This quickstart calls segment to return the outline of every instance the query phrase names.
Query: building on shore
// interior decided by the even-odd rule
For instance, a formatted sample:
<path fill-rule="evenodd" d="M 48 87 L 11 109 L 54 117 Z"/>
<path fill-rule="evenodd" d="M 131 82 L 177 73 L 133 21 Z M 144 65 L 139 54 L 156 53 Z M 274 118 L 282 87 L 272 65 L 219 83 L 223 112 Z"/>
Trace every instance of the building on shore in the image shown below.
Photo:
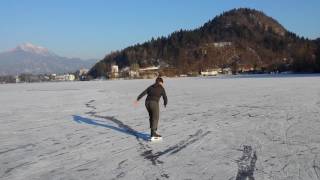
<path fill-rule="evenodd" d="M 231 75 L 232 73 L 232 69 L 230 68 L 222 68 L 221 71 L 222 75 L 223 74 Z"/>
<path fill-rule="evenodd" d="M 118 78 L 119 76 L 119 69 L 118 65 L 111 65 L 111 78 Z"/>
<path fill-rule="evenodd" d="M 130 67 L 126 67 L 121 69 L 120 72 L 117 73 L 115 70 L 111 72 L 111 77 L 114 78 L 119 78 L 117 77 L 126 78 L 153 78 L 158 76 L 159 74 L 158 70 L 159 72 L 160 67 L 154 66 L 147 67 L 141 68 L 134 66 Z M 114 69 L 116 69 L 115 67 Z"/>
<path fill-rule="evenodd" d="M 74 81 L 75 79 L 75 75 L 71 74 L 66 74 L 60 75 L 52 74 L 52 76 L 53 76 L 55 81 Z"/>
<path fill-rule="evenodd" d="M 15 77 L 15 81 L 16 83 L 20 83 L 21 81 L 19 75 L 16 75 Z"/>
<path fill-rule="evenodd" d="M 238 68 L 238 72 L 242 73 L 253 72 L 255 69 L 250 65 L 244 65 Z"/>
<path fill-rule="evenodd" d="M 132 78 L 139 78 L 140 76 L 139 71 L 135 71 L 131 70 L 129 72 L 129 77 Z"/>
<path fill-rule="evenodd" d="M 78 80 L 83 81 L 87 80 L 87 75 L 89 71 L 88 69 L 82 68 L 80 69 L 76 72 L 76 76 Z"/>
<path fill-rule="evenodd" d="M 158 66 L 148 66 L 150 67 L 140 68 L 138 72 L 139 72 L 139 76 L 143 78 L 154 78 L 158 76 L 159 75 L 159 71 L 160 67 Z"/>
<path fill-rule="evenodd" d="M 208 69 L 204 71 L 201 71 L 200 75 L 201 74 L 203 76 L 214 76 L 218 75 L 218 72 L 220 72 L 216 69 Z"/>
<path fill-rule="evenodd" d="M 217 48 L 223 48 L 221 47 L 231 46 L 232 44 L 232 42 L 216 42 L 212 44 L 214 45 L 213 46 Z"/>

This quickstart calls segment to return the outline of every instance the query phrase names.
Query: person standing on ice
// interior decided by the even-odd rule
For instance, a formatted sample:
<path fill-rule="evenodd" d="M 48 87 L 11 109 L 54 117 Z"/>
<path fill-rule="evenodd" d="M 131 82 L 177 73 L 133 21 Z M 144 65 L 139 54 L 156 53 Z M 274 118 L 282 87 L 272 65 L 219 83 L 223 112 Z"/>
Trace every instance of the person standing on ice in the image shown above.
<path fill-rule="evenodd" d="M 139 100 L 144 96 L 147 94 L 147 97 L 145 101 L 145 106 L 149 114 L 149 118 L 151 133 L 151 139 L 161 139 L 161 135 L 160 135 L 156 132 L 158 127 L 159 115 L 159 101 L 161 96 L 163 97 L 164 103 L 164 107 L 166 107 L 168 101 L 167 98 L 165 90 L 163 86 L 163 80 L 161 77 L 157 77 L 155 83 L 142 92 L 137 98 L 136 102 L 135 100 L 135 105 L 137 105 Z"/>

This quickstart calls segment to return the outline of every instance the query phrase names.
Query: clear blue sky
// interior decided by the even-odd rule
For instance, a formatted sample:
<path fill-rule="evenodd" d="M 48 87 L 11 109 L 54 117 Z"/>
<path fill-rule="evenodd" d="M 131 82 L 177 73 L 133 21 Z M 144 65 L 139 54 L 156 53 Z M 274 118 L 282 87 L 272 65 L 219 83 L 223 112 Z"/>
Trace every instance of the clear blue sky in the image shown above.
<path fill-rule="evenodd" d="M 267 15 L 271 16 L 280 22 L 285 28 L 302 36 L 312 39 L 320 37 L 320 0 L 205 0 L 108 0 L 0 0 L 0 52 L 13 48 L 19 44 L 27 42 L 46 47 L 59 55 L 70 57 L 93 58 L 101 59 L 109 52 L 121 49 L 133 44 L 144 42 L 152 37 L 165 36 L 176 30 L 183 29 L 192 29 L 200 26 L 217 15 L 223 12 L 234 8 L 245 7 L 253 8 L 264 11 Z"/>

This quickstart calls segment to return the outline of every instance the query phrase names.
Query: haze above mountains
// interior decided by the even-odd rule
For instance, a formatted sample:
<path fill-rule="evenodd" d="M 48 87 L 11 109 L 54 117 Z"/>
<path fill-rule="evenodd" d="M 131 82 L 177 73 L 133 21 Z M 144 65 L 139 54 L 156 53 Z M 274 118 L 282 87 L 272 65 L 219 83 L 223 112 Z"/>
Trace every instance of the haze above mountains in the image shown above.
<path fill-rule="evenodd" d="M 29 43 L 24 43 L 9 51 L 4 52 L 0 53 L 0 75 L 16 75 L 24 73 L 36 74 L 67 73 L 74 72 L 80 69 L 80 68 L 84 68 L 88 69 L 98 61 L 93 59 L 87 60 L 83 60 L 79 58 L 69 58 L 60 56 L 51 51 L 46 48 Z"/>

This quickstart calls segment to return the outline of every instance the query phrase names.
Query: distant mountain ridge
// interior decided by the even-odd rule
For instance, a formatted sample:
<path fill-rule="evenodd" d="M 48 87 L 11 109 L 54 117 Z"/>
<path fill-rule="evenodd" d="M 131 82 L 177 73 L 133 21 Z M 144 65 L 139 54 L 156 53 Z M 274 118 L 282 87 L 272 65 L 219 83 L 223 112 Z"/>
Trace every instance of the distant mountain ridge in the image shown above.
<path fill-rule="evenodd" d="M 39 46 L 34 45 L 30 43 L 23 43 L 25 44 L 18 45 L 15 49 L 11 50 L 11 52 L 20 51 L 21 51 L 37 54 L 46 56 L 53 55 L 54 55 L 53 53 L 49 52 L 50 51 L 46 48 Z"/>
<path fill-rule="evenodd" d="M 97 62 L 97 60 L 84 60 L 77 58 L 72 58 L 62 57 L 50 51 L 46 48 L 39 46 L 34 45 L 30 43 L 26 43 L 17 46 L 17 47 L 9 51 L 4 52 L 0 53 L 0 75 L 15 75 L 24 73 L 39 74 L 64 73 L 73 72 L 81 68 L 90 68 L 93 64 Z"/>
<path fill-rule="evenodd" d="M 300 37 L 284 28 L 279 22 L 260 11 L 246 8 L 229 10 L 209 21 L 202 26 L 193 30 L 181 30 L 174 32 L 167 37 L 152 38 L 151 40 L 144 43 L 131 46 L 119 51 L 108 54 L 105 58 L 93 66 L 89 73 L 92 77 L 106 76 L 110 73 L 110 64 L 116 64 L 121 68 L 127 67 L 135 64 L 141 67 L 162 65 L 163 68 L 168 67 L 175 70 L 177 74 L 192 72 L 198 72 L 202 70 L 213 68 L 233 68 L 236 72 L 240 69 L 250 69 L 269 72 L 274 71 L 320 72 L 320 57 L 315 55 L 318 48 L 317 42 Z"/>

